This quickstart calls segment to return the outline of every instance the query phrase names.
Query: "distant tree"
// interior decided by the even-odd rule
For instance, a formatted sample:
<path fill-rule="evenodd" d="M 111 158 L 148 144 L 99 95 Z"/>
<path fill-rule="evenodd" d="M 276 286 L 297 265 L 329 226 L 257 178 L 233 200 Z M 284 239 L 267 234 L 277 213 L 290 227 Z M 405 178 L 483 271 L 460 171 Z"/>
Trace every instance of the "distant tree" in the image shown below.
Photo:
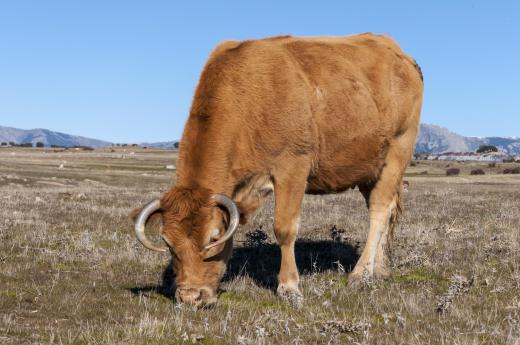
<path fill-rule="evenodd" d="M 42 142 L 37 142 L 36 145 L 36 147 L 41 148 L 45 147 L 44 146 L 44 143 Z"/>
<path fill-rule="evenodd" d="M 498 150 L 496 146 L 490 145 L 481 145 L 477 150 L 476 152 L 479 153 L 498 152 Z"/>
<path fill-rule="evenodd" d="M 179 147 L 179 142 L 175 142 L 173 146 L 174 146 L 175 149 L 178 149 Z"/>
<path fill-rule="evenodd" d="M 6 142 L 1 142 L 1 146 L 7 146 L 8 143 Z"/>
<path fill-rule="evenodd" d="M 23 143 L 18 146 L 22 147 L 33 147 L 33 144 L 31 143 Z"/>
<path fill-rule="evenodd" d="M 11 141 L 9 143 L 10 146 L 16 146 L 16 143 L 15 143 Z"/>

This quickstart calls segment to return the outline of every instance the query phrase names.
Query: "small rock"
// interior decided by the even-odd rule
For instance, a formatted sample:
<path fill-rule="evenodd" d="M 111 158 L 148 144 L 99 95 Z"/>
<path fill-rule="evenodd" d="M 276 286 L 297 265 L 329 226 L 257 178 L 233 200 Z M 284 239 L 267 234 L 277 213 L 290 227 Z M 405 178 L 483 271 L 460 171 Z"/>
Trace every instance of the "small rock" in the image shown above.
<path fill-rule="evenodd" d="M 204 336 L 203 335 L 193 334 L 192 334 L 190 338 L 191 338 L 191 343 L 194 344 L 195 344 L 204 340 Z"/>
<path fill-rule="evenodd" d="M 167 165 L 166 164 L 165 169 L 170 170 L 175 170 L 175 165 Z"/>
<path fill-rule="evenodd" d="M 86 195 L 83 193 L 79 193 L 74 196 L 75 199 L 81 199 L 79 200 L 84 199 L 86 198 Z"/>

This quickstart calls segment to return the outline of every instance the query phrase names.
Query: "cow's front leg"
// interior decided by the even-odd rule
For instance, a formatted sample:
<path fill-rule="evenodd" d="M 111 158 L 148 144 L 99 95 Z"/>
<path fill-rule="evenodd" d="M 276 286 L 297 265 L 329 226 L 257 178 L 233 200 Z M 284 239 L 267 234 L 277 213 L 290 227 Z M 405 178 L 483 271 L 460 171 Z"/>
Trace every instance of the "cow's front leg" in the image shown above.
<path fill-rule="evenodd" d="M 274 229 L 281 251 L 281 264 L 278 279 L 278 284 L 277 293 L 279 297 L 290 302 L 296 306 L 300 306 L 303 302 L 303 296 L 299 289 L 299 276 L 295 258 L 295 243 L 298 232 L 300 210 L 306 186 L 306 171 L 301 173 L 298 179 L 298 171 L 293 171 L 293 176 L 275 176 L 275 220 Z"/>

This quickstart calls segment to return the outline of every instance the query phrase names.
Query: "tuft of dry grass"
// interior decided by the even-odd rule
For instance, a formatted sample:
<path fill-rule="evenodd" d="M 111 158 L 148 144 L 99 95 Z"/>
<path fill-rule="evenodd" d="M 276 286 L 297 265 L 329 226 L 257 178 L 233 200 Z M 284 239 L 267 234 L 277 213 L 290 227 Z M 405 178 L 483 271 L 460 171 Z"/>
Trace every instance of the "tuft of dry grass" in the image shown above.
<path fill-rule="evenodd" d="M 195 310 L 172 302 L 174 275 L 167 256 L 149 252 L 136 243 L 128 214 L 135 207 L 159 195 L 173 183 L 173 172 L 164 167 L 175 163 L 176 155 L 173 151 L 145 150 L 136 148 L 74 152 L 54 152 L 50 150 L 8 148 L 0 151 L 0 344 L 64 344 L 316 344 L 520 344 L 520 175 L 499 174 L 508 164 L 489 167 L 482 163 L 449 163 L 462 171 L 459 176 L 445 177 L 445 162 L 420 162 L 408 170 L 408 191 L 405 196 L 405 211 L 394 240 L 392 277 L 365 288 L 348 288 L 348 273 L 355 263 L 366 240 L 367 211 L 360 193 L 355 191 L 325 196 L 306 196 L 301 216 L 300 238 L 296 248 L 305 303 L 301 309 L 294 309 L 278 300 L 274 294 L 279 263 L 279 250 L 272 232 L 273 199 L 236 235 L 236 247 L 221 288 L 218 304 L 212 309 Z M 470 175 L 470 170 L 484 168 L 486 175 Z"/>

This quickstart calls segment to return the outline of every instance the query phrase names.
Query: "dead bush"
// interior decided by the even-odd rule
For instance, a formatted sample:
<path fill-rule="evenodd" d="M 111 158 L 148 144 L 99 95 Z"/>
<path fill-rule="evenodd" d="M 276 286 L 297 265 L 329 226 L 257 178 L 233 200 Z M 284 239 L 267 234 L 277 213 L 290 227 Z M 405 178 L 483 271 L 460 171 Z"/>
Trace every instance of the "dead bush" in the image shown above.
<path fill-rule="evenodd" d="M 263 245 L 267 243 L 268 241 L 268 236 L 262 228 L 261 225 L 260 227 L 256 229 L 253 231 L 246 233 L 246 245 L 250 247 L 258 247 Z"/>
<path fill-rule="evenodd" d="M 470 175 L 485 175 L 485 173 L 483 169 L 473 169 L 472 171 L 471 169 Z"/>
<path fill-rule="evenodd" d="M 503 174 L 520 174 L 520 167 L 515 167 L 511 168 L 508 168 L 504 169 Z"/>
<path fill-rule="evenodd" d="M 450 168 L 446 170 L 446 176 L 456 176 L 460 174 L 460 169 L 458 168 Z"/>

